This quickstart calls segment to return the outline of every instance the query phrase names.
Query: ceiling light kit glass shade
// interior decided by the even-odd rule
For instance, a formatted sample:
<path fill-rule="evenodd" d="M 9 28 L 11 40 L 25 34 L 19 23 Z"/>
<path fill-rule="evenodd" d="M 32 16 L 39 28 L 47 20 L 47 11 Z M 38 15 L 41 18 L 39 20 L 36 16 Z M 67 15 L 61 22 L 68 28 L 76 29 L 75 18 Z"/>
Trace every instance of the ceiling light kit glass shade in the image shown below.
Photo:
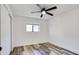
<path fill-rule="evenodd" d="M 45 10 L 44 12 L 43 10 L 42 14 L 46 14 Z"/>

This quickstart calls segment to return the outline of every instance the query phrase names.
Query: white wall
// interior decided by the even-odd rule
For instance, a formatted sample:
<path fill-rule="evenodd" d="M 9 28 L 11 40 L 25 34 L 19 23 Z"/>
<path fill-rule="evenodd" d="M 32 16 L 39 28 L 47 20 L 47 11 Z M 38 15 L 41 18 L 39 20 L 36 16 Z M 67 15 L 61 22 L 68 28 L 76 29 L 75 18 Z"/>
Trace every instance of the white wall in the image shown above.
<path fill-rule="evenodd" d="M 1 4 L 0 6 L 0 48 L 1 46 Z M 0 53 L 1 55 L 1 50 Z"/>
<path fill-rule="evenodd" d="M 2 55 L 6 55 L 10 53 L 11 49 L 11 42 L 10 35 L 11 37 L 10 32 L 10 19 L 8 11 L 3 4 L 2 6 L 1 4 L 1 45 L 2 49 L 1 53 Z"/>
<path fill-rule="evenodd" d="M 49 36 L 48 36 L 48 26 L 47 26 L 47 21 L 44 21 L 39 19 L 29 18 L 29 17 L 15 17 L 15 20 L 13 20 L 13 44 L 12 44 L 14 48 L 15 46 L 29 45 L 29 44 L 36 44 L 36 43 L 48 42 L 49 41 Z M 36 32 L 35 34 L 34 32 L 26 32 L 26 24 L 39 24 L 40 25 L 40 32 Z M 43 21 L 43 22 L 42 22 Z"/>
<path fill-rule="evenodd" d="M 1 45 L 1 4 L 0 6 L 0 47 Z"/>
<path fill-rule="evenodd" d="M 52 43 L 53 43 L 59 46 L 67 49 L 74 52 L 79 54 L 79 8 L 72 10 L 59 15 L 53 18 L 49 21 L 49 26 L 50 30 L 49 28 L 50 34 L 50 35 Z"/>

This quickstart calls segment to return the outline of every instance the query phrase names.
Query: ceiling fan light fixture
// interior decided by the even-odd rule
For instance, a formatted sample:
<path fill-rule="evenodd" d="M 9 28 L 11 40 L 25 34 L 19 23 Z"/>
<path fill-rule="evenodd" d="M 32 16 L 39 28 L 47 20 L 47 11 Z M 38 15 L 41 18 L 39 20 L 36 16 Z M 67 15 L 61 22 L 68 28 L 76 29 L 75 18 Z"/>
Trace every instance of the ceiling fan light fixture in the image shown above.
<path fill-rule="evenodd" d="M 50 12 L 49 11 L 56 9 L 57 9 L 57 6 L 52 6 L 54 7 L 48 8 L 48 9 L 44 7 L 43 8 L 39 5 L 41 4 L 36 4 L 41 10 L 34 12 L 31 13 L 38 13 L 38 12 L 42 14 L 40 16 L 42 19 L 43 15 L 47 14 L 48 15 L 52 16 L 54 15 Z"/>
<path fill-rule="evenodd" d="M 42 11 L 42 14 L 46 14 L 46 12 L 44 11 Z"/>

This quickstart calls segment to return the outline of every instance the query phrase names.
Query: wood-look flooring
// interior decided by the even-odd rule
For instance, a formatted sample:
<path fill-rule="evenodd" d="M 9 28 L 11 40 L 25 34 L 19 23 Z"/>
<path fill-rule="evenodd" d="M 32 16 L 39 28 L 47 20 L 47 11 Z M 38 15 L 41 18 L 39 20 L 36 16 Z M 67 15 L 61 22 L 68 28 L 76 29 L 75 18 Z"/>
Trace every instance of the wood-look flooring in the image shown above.
<path fill-rule="evenodd" d="M 35 44 L 23 46 L 17 47 L 16 46 L 10 54 L 13 55 L 77 55 L 77 54 L 63 48 L 57 46 L 53 44 L 47 42 L 45 43 Z"/>

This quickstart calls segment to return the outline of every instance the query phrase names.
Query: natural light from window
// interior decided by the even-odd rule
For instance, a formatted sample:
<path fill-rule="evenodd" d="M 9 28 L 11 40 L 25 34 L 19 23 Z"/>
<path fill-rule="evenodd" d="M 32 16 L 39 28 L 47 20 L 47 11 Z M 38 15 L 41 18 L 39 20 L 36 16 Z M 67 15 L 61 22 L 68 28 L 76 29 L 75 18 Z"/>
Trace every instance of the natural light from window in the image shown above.
<path fill-rule="evenodd" d="M 39 28 L 40 29 L 38 24 L 33 24 L 31 25 L 26 25 L 26 32 L 39 32 Z"/>
<path fill-rule="evenodd" d="M 32 32 L 32 25 L 26 25 L 26 31 L 28 32 Z"/>

